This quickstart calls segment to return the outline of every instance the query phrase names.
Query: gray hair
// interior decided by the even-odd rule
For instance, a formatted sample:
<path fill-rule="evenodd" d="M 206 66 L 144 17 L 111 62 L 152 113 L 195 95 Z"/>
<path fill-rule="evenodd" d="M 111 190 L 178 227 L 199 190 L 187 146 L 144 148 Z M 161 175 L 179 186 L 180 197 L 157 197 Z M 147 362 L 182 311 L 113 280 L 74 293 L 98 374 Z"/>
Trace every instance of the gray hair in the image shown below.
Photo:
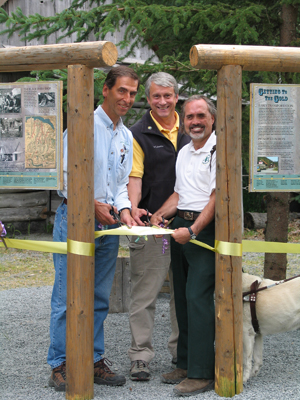
<path fill-rule="evenodd" d="M 145 84 L 145 93 L 148 99 L 150 96 L 150 87 L 152 82 L 159 86 L 166 87 L 173 87 L 176 96 L 177 94 L 178 96 L 179 91 L 177 82 L 175 78 L 171 75 L 167 73 L 163 72 L 159 72 L 151 75 L 147 80 Z"/>
<path fill-rule="evenodd" d="M 183 129 L 183 123 L 185 116 L 185 109 L 187 104 L 193 101 L 199 100 L 203 100 L 207 103 L 209 113 L 214 117 L 214 122 L 212 126 L 212 130 L 215 130 L 216 128 L 217 114 L 217 110 L 214 104 L 208 97 L 201 95 L 193 95 L 187 99 L 183 104 L 181 110 L 180 121 L 181 119 L 181 131 L 185 131 Z"/>

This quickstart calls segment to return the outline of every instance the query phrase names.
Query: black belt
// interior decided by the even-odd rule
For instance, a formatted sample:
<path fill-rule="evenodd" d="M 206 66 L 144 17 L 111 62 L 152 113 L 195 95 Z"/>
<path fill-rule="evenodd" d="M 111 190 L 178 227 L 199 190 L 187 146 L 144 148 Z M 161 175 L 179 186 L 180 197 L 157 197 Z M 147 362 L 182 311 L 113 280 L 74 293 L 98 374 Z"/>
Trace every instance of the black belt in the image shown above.
<path fill-rule="evenodd" d="M 177 210 L 177 215 L 182 218 L 189 221 L 195 221 L 201 213 L 200 212 L 188 211 Z"/>
<path fill-rule="evenodd" d="M 67 198 L 64 198 L 63 203 L 67 205 Z"/>

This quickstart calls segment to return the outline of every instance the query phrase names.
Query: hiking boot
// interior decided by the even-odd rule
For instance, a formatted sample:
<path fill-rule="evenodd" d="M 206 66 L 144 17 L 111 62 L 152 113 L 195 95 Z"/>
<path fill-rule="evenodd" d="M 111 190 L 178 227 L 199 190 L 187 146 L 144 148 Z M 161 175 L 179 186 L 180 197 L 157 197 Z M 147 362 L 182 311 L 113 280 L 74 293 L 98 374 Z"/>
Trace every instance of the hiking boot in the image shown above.
<path fill-rule="evenodd" d="M 55 391 L 65 391 L 66 389 L 66 364 L 64 361 L 64 363 L 57 367 L 52 370 L 51 376 L 49 380 L 49 386 L 55 388 Z"/>
<path fill-rule="evenodd" d="M 125 384 L 126 382 L 125 376 L 121 375 L 117 375 L 108 368 L 113 364 L 106 358 L 103 358 L 94 364 L 94 382 L 97 384 L 101 385 L 116 386 L 120 386 Z"/>
<path fill-rule="evenodd" d="M 148 363 L 142 360 L 131 361 L 130 379 L 136 381 L 149 381 L 150 379 L 150 371 L 148 367 Z"/>
<path fill-rule="evenodd" d="M 162 374 L 161 379 L 162 382 L 164 383 L 173 384 L 177 384 L 184 380 L 186 377 L 187 379 L 187 370 L 182 369 L 180 368 L 176 368 L 175 370 L 169 373 Z"/>
<path fill-rule="evenodd" d="M 194 379 L 186 378 L 173 389 L 174 394 L 178 396 L 193 396 L 206 391 L 213 390 L 214 388 L 214 380 L 200 379 Z"/>

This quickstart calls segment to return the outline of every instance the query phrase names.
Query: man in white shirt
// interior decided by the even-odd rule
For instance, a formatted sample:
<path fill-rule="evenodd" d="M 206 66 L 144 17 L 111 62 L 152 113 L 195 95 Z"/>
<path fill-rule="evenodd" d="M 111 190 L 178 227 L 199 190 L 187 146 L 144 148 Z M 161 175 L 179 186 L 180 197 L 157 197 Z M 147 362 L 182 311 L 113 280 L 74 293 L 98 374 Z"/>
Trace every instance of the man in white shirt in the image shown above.
<path fill-rule="evenodd" d="M 214 130 L 216 118 L 216 110 L 214 104 L 204 96 L 194 95 L 183 104 L 182 117 L 185 132 L 191 137 L 192 141 L 181 149 L 176 164 L 176 180 L 174 192 L 158 211 L 151 217 L 151 223 L 158 225 L 164 218 L 168 218 L 178 211 L 171 227 L 176 231 L 172 234 L 171 245 L 171 263 L 173 272 L 176 312 L 179 329 L 179 335 L 177 351 L 177 368 L 172 372 L 161 375 L 164 383 L 178 384 L 174 389 L 174 393 L 179 396 L 191 396 L 214 388 L 214 351 L 215 329 L 214 301 L 213 297 L 215 284 L 215 252 L 188 242 L 193 238 L 214 247 L 215 231 L 214 221 L 215 209 L 216 166 L 216 138 Z"/>

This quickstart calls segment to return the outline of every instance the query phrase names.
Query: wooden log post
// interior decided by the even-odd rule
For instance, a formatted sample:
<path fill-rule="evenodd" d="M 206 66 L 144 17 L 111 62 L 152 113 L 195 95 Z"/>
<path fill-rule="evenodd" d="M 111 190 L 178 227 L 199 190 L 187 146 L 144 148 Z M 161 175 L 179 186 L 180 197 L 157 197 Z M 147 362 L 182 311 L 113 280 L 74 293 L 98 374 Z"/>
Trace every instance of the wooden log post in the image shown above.
<path fill-rule="evenodd" d="M 116 46 L 110 42 L 85 42 L 80 43 L 38 46 L 18 47 L 0 49 L 0 72 L 5 72 L 58 69 L 68 67 L 68 235 L 67 246 L 68 250 L 67 275 L 67 323 L 66 332 L 67 340 L 66 351 L 67 379 L 66 398 L 75 400 L 88 399 L 93 399 L 93 344 L 94 282 L 94 140 L 94 94 L 93 68 L 112 66 L 116 63 L 118 54 Z"/>
<path fill-rule="evenodd" d="M 67 316 L 66 339 L 66 358 L 67 378 L 66 399 L 92 399 L 94 395 L 94 370 L 93 366 L 94 332 L 94 222 L 95 216 L 94 203 L 94 90 L 93 69 L 80 65 L 68 66 L 68 234 L 67 275 Z M 83 255 L 90 244 L 92 250 L 90 254 Z"/>
<path fill-rule="evenodd" d="M 216 188 L 216 240 L 225 242 L 242 243 L 242 193 L 241 140 L 241 106 L 242 70 L 240 66 L 224 66 L 218 71 L 217 92 L 217 165 Z M 215 376 L 215 390 L 220 396 L 231 397 L 243 391 L 243 378 L 242 365 L 243 361 L 242 344 L 242 257 L 216 254 L 216 284 L 215 293 L 216 315 L 216 353 Z"/>
<path fill-rule="evenodd" d="M 190 62 L 193 68 L 218 70 L 217 97 L 217 180 L 216 203 L 216 240 L 235 243 L 241 243 L 242 234 L 241 175 L 241 70 L 256 71 L 300 72 L 300 48 L 261 46 L 218 45 L 204 45 L 200 44 L 192 47 L 190 51 Z M 216 391 L 220 396 L 231 397 L 242 391 L 242 306 L 241 267 L 242 257 L 234 256 L 217 255 L 216 261 Z"/>

